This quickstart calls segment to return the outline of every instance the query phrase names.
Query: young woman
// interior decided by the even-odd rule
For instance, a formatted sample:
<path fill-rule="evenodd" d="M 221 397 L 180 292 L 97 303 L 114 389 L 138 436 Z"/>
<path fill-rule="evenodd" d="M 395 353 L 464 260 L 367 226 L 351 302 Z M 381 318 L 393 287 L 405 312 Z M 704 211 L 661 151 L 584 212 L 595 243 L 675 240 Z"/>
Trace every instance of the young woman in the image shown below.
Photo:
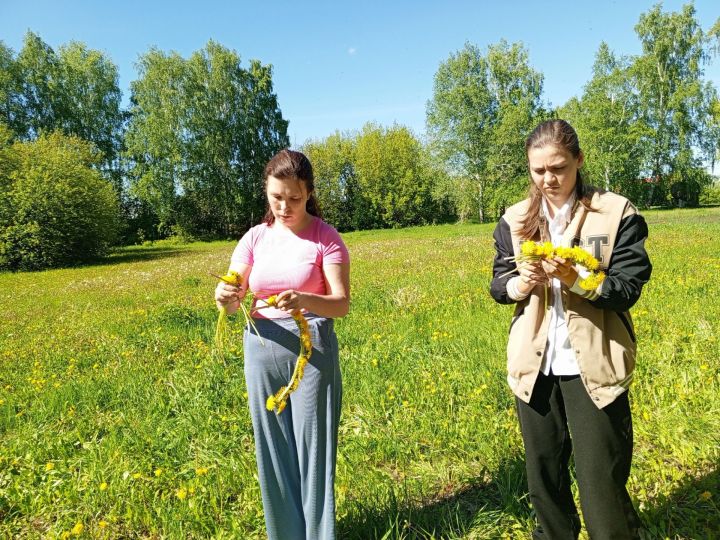
<path fill-rule="evenodd" d="M 509 208 L 494 231 L 496 253 L 491 293 L 498 303 L 516 303 L 508 339 L 508 380 L 516 398 L 519 419 L 524 442 L 530 499 L 539 521 L 533 539 L 577 539 L 581 524 L 571 492 L 568 464 L 573 453 L 582 512 L 591 539 L 626 539 L 638 537 L 639 520 L 626 489 L 633 448 L 632 423 L 627 391 L 632 380 L 636 350 L 635 336 L 629 312 L 651 275 L 651 265 L 643 244 L 648 234 L 646 223 L 629 201 L 621 196 L 584 186 L 580 172 L 584 158 L 574 129 L 564 120 L 551 120 L 538 125 L 525 143 L 531 181 L 529 198 Z M 549 242 L 556 246 L 580 245 L 597 259 L 607 276 L 597 289 L 589 291 L 579 286 L 580 272 L 571 262 L 558 257 L 518 266 L 509 258 L 520 254 L 520 244 L 526 240 Z"/>
<path fill-rule="evenodd" d="M 268 536 L 272 539 L 335 539 L 335 511 L 334 486 L 338 427 L 342 393 L 337 341 L 333 328 L 333 318 L 347 315 L 350 298 L 348 252 L 336 230 L 322 221 L 314 190 L 313 166 L 301 152 L 282 150 L 269 161 L 264 172 L 265 189 L 269 207 L 263 223 L 252 228 L 241 239 L 231 258 L 230 269 L 243 276 L 242 287 L 236 287 L 221 282 L 214 293 L 217 304 L 234 312 L 248 289 L 256 292 L 254 321 L 259 335 L 247 327 L 244 336 L 245 375 L 256 446 L 256 455 Z M 308 320 L 313 348 L 310 360 L 298 389 L 292 394 L 284 411 L 278 414 L 266 409 L 266 399 L 290 380 L 299 351 L 299 335 L 292 314 L 300 309 Z M 268 307 L 259 299 L 277 295 L 276 307 Z"/>

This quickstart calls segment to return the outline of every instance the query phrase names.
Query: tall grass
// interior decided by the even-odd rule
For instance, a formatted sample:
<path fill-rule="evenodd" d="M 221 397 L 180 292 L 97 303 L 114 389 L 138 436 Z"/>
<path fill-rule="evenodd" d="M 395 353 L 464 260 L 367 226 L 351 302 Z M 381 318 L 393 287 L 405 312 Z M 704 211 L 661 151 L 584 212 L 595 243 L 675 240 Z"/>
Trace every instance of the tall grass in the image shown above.
<path fill-rule="evenodd" d="M 224 272 L 234 245 L 227 243 L 127 248 L 102 264 L 73 269 L 0 276 L 0 536 L 26 538 L 263 538 L 263 522 L 243 376 L 239 318 L 235 320 L 235 341 L 222 359 L 210 354 L 216 313 L 212 300 L 214 281 L 207 272 Z M 495 304 L 487 293 L 493 253 L 491 225 L 456 225 L 346 234 L 345 238 L 352 254 L 352 314 L 337 322 L 344 386 L 337 483 L 339 533 L 342 538 L 528 538 L 534 521 L 526 496 L 521 442 L 511 394 L 505 383 L 505 344 L 511 308 Z M 711 538 L 720 534 L 719 488 L 720 378 L 720 301 L 717 286 L 720 269 L 720 209 L 647 212 L 654 274 L 634 312 L 640 352 L 631 400 L 635 418 L 635 458 L 629 487 L 652 538 Z"/>

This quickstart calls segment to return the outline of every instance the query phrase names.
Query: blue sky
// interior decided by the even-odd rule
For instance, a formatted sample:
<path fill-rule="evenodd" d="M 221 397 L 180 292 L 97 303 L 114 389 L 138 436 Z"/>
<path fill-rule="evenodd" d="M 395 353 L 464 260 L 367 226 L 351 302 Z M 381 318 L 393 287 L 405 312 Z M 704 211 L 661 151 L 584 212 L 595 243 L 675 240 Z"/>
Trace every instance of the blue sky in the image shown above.
<path fill-rule="evenodd" d="M 410 127 L 418 136 L 424 134 L 426 102 L 432 97 L 433 77 L 439 65 L 468 41 L 483 48 L 502 39 L 524 42 L 533 67 L 544 74 L 544 99 L 556 107 L 580 92 L 589 78 L 595 52 L 603 39 L 618 54 L 638 54 L 641 49 L 633 28 L 641 15 L 657 2 L 645 1 L 473 1 L 369 1 L 363 2 L 235 1 L 200 2 L 135 0 L 121 2 L 36 0 L 0 0 L 0 40 L 17 52 L 28 29 L 33 31 L 54 48 L 75 39 L 106 53 L 119 68 L 121 88 L 127 103 L 130 82 L 136 78 L 135 61 L 152 46 L 177 52 L 186 57 L 212 39 L 238 52 L 244 62 L 254 58 L 273 65 L 275 88 L 284 117 L 290 121 L 289 132 L 294 147 L 311 138 L 322 138 L 334 132 L 357 129 L 370 120 L 386 126 L 396 122 Z M 700 0 L 694 3 L 703 29 L 707 30 L 720 14 L 718 0 Z M 706 77 L 720 88 L 720 58 L 706 69 Z M 664 10 L 679 10 L 684 1 L 664 1 Z"/>

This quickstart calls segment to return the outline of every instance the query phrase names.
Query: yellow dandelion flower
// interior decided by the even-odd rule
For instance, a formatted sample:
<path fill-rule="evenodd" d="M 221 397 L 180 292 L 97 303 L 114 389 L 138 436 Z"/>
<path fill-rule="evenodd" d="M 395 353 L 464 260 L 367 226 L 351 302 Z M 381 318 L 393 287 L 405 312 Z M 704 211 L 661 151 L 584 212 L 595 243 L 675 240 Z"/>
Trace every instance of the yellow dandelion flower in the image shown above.
<path fill-rule="evenodd" d="M 109 485 L 105 482 L 102 482 L 99 486 L 100 491 L 104 491 L 107 490 L 108 486 Z"/>
<path fill-rule="evenodd" d="M 195 469 L 195 472 L 197 476 L 202 476 L 207 474 L 209 469 L 206 467 L 199 467 Z"/>
<path fill-rule="evenodd" d="M 573 259 L 575 263 L 580 265 L 591 271 L 596 271 L 599 267 L 599 261 L 588 252 L 582 248 L 578 246 L 573 248 L 574 253 L 573 255 Z"/>
<path fill-rule="evenodd" d="M 573 253 L 574 255 L 573 248 L 572 248 L 561 246 L 555 249 L 555 253 L 557 256 L 567 260 L 573 258 Z"/>
<path fill-rule="evenodd" d="M 546 258 L 552 258 L 552 257 L 554 253 L 554 247 L 551 242 L 544 242 L 542 245 L 541 252 L 542 256 Z"/>
<path fill-rule="evenodd" d="M 271 395 L 272 396 L 269 396 L 266 402 L 266 408 L 269 412 L 275 409 L 276 405 L 275 401 L 275 397 Z"/>
<path fill-rule="evenodd" d="M 595 290 L 604 280 L 606 276 L 604 272 L 600 271 L 601 272 L 592 273 L 590 274 L 579 282 L 580 287 L 586 290 Z"/>
<path fill-rule="evenodd" d="M 521 252 L 523 255 L 531 257 L 536 255 L 536 248 L 537 246 L 535 242 L 529 240 L 522 243 L 520 247 L 521 247 Z"/>
<path fill-rule="evenodd" d="M 73 528 L 71 530 L 71 534 L 75 536 L 80 536 L 84 530 L 84 526 L 81 522 L 77 522 Z"/>
<path fill-rule="evenodd" d="M 55 464 L 51 462 L 47 462 L 45 466 L 45 471 L 50 471 L 54 469 L 55 468 Z"/>
<path fill-rule="evenodd" d="M 238 272 L 234 271 L 230 271 L 229 273 L 225 275 L 220 277 L 221 280 L 231 285 L 238 286 L 242 283 L 242 276 Z"/>
<path fill-rule="evenodd" d="M 163 469 L 161 468 L 156 468 L 154 471 L 155 478 L 156 477 L 160 477 L 163 473 Z"/>
<path fill-rule="evenodd" d="M 177 498 L 181 500 L 185 500 L 187 496 L 187 489 L 185 488 L 180 488 L 176 490 L 175 494 Z"/>
<path fill-rule="evenodd" d="M 104 520 L 100 520 L 98 523 L 98 526 L 101 528 L 105 528 L 108 526 L 108 522 Z"/>

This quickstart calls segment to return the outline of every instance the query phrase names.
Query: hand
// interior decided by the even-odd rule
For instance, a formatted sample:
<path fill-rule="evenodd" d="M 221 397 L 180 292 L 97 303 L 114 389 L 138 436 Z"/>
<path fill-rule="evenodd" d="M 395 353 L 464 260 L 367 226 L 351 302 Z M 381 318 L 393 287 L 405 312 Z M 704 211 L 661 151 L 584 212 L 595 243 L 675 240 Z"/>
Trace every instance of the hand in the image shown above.
<path fill-rule="evenodd" d="M 245 289 L 241 286 L 236 286 L 220 281 L 215 290 L 215 300 L 219 307 L 225 306 L 236 302 L 240 302 L 245 296 Z"/>
<path fill-rule="evenodd" d="M 524 294 L 531 292 L 538 283 L 545 283 L 548 279 L 540 261 L 535 261 L 522 264 L 519 269 L 520 279 L 518 285 L 518 291 Z"/>
<path fill-rule="evenodd" d="M 569 287 L 572 287 L 578 277 L 578 273 L 571 261 L 559 257 L 555 257 L 549 260 L 545 259 L 542 260 L 543 269 L 549 278 L 556 278 Z"/>
<path fill-rule="evenodd" d="M 304 307 L 306 296 L 304 293 L 291 289 L 283 292 L 277 295 L 276 303 L 276 307 L 282 311 L 291 312 L 302 309 Z"/>

